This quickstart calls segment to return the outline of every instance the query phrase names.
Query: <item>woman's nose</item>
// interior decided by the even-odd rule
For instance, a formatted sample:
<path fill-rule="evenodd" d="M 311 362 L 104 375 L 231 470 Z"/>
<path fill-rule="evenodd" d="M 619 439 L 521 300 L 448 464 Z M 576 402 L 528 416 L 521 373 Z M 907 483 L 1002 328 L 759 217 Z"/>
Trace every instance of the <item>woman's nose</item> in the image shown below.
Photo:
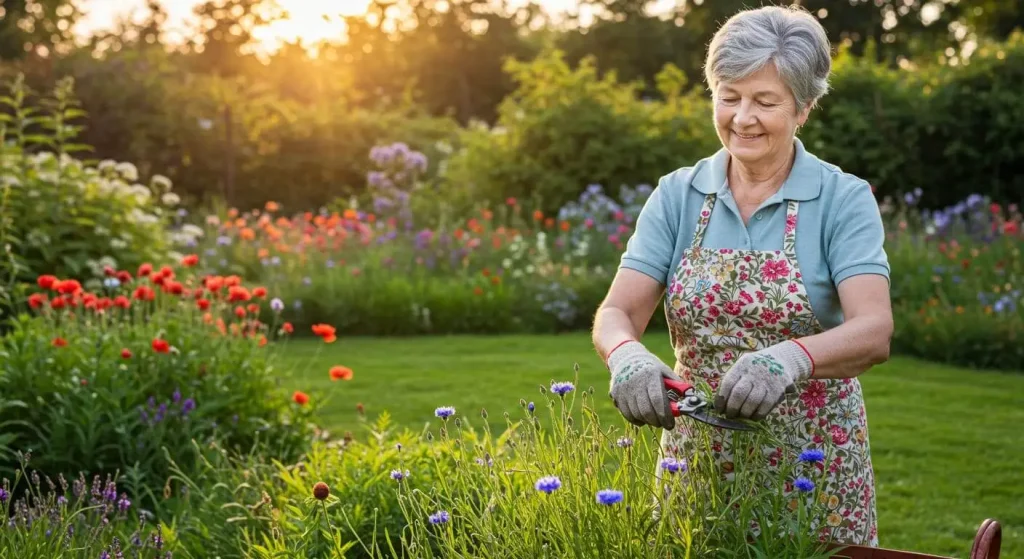
<path fill-rule="evenodd" d="M 742 100 L 734 114 L 733 120 L 736 125 L 747 126 L 752 124 L 755 122 L 756 118 L 753 108 L 750 102 Z"/>

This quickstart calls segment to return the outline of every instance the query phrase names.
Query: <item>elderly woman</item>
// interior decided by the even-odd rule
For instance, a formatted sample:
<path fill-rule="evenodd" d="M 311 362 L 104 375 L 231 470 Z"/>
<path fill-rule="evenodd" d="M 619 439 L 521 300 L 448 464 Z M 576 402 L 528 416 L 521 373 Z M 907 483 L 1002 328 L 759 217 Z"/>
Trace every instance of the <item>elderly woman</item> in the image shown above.
<path fill-rule="evenodd" d="M 831 445 L 824 491 L 839 501 L 821 535 L 838 542 L 877 546 L 874 481 L 860 374 L 887 359 L 893 326 L 883 225 L 871 187 L 865 181 L 817 158 L 794 136 L 826 91 L 831 67 L 829 42 L 818 20 L 800 9 L 768 7 L 740 12 L 725 23 L 710 42 L 705 76 L 712 93 L 716 130 L 723 147 L 712 156 L 663 176 L 642 210 L 611 287 L 595 318 L 593 340 L 611 373 L 610 392 L 617 408 L 631 424 L 663 427 L 662 451 L 678 452 L 690 425 L 673 420 L 662 378 L 679 378 L 711 387 L 715 409 L 729 417 L 761 420 L 796 452 Z M 639 341 L 662 295 L 676 367 L 670 368 Z M 724 464 L 732 460 L 729 431 L 716 431 L 715 459 Z"/>

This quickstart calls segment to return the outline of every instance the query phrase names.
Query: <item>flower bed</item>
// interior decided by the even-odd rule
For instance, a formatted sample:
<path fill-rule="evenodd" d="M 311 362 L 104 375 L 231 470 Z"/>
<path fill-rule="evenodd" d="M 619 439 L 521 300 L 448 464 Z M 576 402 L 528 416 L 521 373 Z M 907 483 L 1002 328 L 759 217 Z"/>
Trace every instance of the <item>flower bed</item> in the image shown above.
<path fill-rule="evenodd" d="M 29 312 L 18 317 L 9 334 L 0 339 L 0 425 L 0 475 L 11 475 L 19 467 L 15 452 L 32 450 L 34 467 L 49 474 L 74 476 L 77 472 L 120 473 L 135 499 L 153 506 L 170 471 L 168 459 L 190 468 L 202 459 L 204 445 L 215 442 L 240 452 L 260 452 L 286 460 L 296 459 L 307 449 L 314 432 L 310 419 L 322 401 L 282 382 L 281 372 L 274 370 L 273 340 L 285 338 L 294 327 L 278 319 L 269 292 L 263 286 L 247 287 L 238 276 L 200 276 L 195 273 L 199 258 L 190 254 L 177 266 L 154 267 L 145 263 L 136 271 L 108 269 L 101 291 L 87 292 L 78 281 L 45 275 L 38 278 L 38 290 L 27 298 Z M 351 371 L 341 366 L 323 372 L 335 380 L 352 378 Z M 319 331 L 327 338 L 331 327 L 322 324 Z M 260 320 L 265 308 L 270 320 Z"/>

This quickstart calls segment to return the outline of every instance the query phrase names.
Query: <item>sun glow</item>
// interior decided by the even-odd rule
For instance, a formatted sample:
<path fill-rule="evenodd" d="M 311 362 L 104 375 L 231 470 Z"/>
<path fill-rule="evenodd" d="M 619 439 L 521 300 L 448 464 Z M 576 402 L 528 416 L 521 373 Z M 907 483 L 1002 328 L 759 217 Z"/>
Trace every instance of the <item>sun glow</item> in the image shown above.
<path fill-rule="evenodd" d="M 332 0 L 328 2 L 311 0 L 277 0 L 277 5 L 285 12 L 284 17 L 254 31 L 254 38 L 259 41 L 261 50 L 274 50 L 283 43 L 300 41 L 307 47 L 324 40 L 336 41 L 342 39 L 344 32 L 343 16 L 359 15 L 365 13 L 370 0 Z"/>

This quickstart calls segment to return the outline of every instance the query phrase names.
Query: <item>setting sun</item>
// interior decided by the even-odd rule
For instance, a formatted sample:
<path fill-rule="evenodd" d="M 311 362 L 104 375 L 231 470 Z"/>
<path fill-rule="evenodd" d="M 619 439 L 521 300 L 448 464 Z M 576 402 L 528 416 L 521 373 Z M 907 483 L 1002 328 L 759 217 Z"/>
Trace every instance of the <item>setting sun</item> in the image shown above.
<path fill-rule="evenodd" d="M 337 0 L 330 2 L 318 2 L 307 0 L 277 0 L 278 4 L 285 13 L 283 18 L 255 31 L 254 36 L 265 48 L 274 49 L 282 42 L 293 42 L 300 39 L 307 46 L 325 39 L 339 39 L 345 30 L 341 16 L 357 15 L 365 12 L 370 0 Z"/>

